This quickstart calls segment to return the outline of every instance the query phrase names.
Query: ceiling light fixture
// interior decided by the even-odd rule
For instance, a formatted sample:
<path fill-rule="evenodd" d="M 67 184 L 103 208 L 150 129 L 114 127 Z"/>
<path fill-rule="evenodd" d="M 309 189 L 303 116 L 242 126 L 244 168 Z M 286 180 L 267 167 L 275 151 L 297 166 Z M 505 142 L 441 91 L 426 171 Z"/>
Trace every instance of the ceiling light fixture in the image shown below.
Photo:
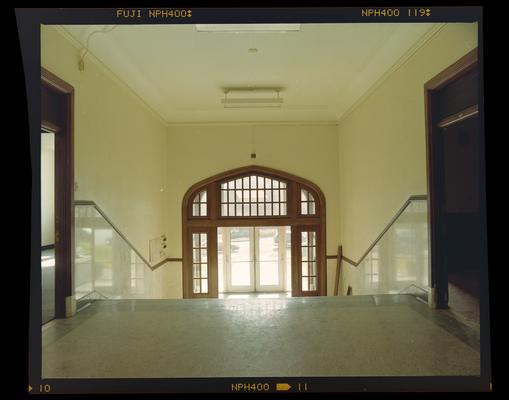
<path fill-rule="evenodd" d="M 300 31 L 301 24 L 197 24 L 195 25 L 197 32 L 208 32 L 231 33 L 280 33 Z"/>
<path fill-rule="evenodd" d="M 284 99 L 279 96 L 281 88 L 228 88 L 223 90 L 225 97 L 221 101 L 225 109 L 226 108 L 281 108 Z M 268 92 L 268 94 L 274 94 L 270 97 L 266 97 Z"/>

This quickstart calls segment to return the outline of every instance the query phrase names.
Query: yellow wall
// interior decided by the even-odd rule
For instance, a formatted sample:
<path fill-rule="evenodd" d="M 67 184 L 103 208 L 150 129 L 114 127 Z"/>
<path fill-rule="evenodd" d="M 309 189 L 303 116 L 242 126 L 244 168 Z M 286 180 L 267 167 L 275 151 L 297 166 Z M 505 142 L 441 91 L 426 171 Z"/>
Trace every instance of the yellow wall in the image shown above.
<path fill-rule="evenodd" d="M 168 236 L 167 257 L 181 257 L 181 201 L 186 190 L 196 182 L 223 171 L 253 164 L 279 169 L 313 181 L 323 190 L 327 203 L 327 254 L 334 254 L 340 241 L 347 257 L 357 260 L 410 195 L 426 193 L 425 136 L 423 84 L 477 45 L 477 26 L 473 24 L 448 24 L 358 104 L 339 124 L 204 124 L 167 126 L 107 70 L 87 55 L 85 72 L 77 69 L 79 50 L 53 28 L 42 26 L 41 31 L 42 65 L 75 87 L 75 172 L 77 184 L 76 199 L 94 200 L 142 253 L 148 258 L 148 240 L 164 233 Z M 178 297 L 182 296 L 181 263 L 171 263 L 157 270 L 161 284 L 159 291 L 162 297 Z M 335 260 L 328 262 L 328 293 L 333 292 Z M 253 143 L 257 154 L 256 160 L 250 159 Z M 349 265 L 344 264 L 345 277 L 349 272 Z"/>
<path fill-rule="evenodd" d="M 447 24 L 401 66 L 391 74 L 338 124 L 339 144 L 339 174 L 340 234 L 344 255 L 357 261 L 411 194 L 427 194 L 426 164 L 424 84 L 440 72 L 477 46 L 477 24 Z M 344 268 L 343 291 L 348 283 L 348 274 L 355 272 L 346 262 Z"/>
<path fill-rule="evenodd" d="M 168 150 L 168 187 L 166 204 L 168 208 L 168 253 L 170 257 L 180 257 L 182 253 L 181 228 L 181 205 L 184 194 L 194 183 L 219 173 L 239 167 L 255 164 L 288 172 L 309 180 L 318 185 L 324 193 L 326 201 L 327 254 L 335 254 L 337 250 L 339 229 L 338 198 L 337 186 L 338 176 L 337 164 L 338 154 L 336 125 L 268 124 L 259 125 L 241 124 L 228 124 L 226 125 L 211 125 L 173 126 L 169 127 Z M 250 158 L 253 146 L 252 136 L 257 156 L 254 160 Z M 334 280 L 329 275 L 328 280 Z"/>
<path fill-rule="evenodd" d="M 76 200 L 92 200 L 96 202 L 134 245 L 148 260 L 149 250 L 149 239 L 162 235 L 165 231 L 164 204 L 164 193 L 159 190 L 164 187 L 166 170 L 166 126 L 141 104 L 131 92 L 88 55 L 86 59 L 85 72 L 78 71 L 79 50 L 52 27 L 41 26 L 41 65 L 73 86 L 75 90 L 75 121 L 74 125 L 75 153 L 75 180 L 79 186 L 74 196 Z M 167 274 L 167 266 L 156 271 L 158 275 Z M 163 296 L 166 290 L 161 287 L 160 292 Z"/>

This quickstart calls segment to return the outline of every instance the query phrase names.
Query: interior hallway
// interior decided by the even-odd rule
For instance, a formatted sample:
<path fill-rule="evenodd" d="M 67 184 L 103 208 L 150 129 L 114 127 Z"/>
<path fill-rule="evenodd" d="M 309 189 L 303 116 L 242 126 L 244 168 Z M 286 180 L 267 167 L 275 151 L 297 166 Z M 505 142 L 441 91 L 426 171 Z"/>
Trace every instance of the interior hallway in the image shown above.
<path fill-rule="evenodd" d="M 234 299 L 119 300 L 115 301 L 97 301 L 70 319 L 56 320 L 43 327 L 43 378 L 115 378 L 283 376 L 437 376 L 480 375 L 479 331 L 456 320 L 450 312 L 431 309 L 409 295 L 378 295 L 374 296 Z"/>

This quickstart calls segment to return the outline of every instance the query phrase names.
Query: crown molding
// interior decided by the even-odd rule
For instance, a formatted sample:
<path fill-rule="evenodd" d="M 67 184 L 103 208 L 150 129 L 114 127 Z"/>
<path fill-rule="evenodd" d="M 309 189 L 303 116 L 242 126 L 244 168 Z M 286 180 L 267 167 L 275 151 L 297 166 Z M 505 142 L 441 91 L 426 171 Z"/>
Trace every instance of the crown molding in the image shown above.
<path fill-rule="evenodd" d="M 370 86 L 368 90 L 362 95 L 344 112 L 338 116 L 338 125 L 350 115 L 357 108 L 365 101 L 391 76 L 400 68 L 408 62 L 414 55 L 418 51 L 442 30 L 448 23 L 437 23 L 428 30 L 425 34 L 420 37 L 418 41 L 405 52 L 381 77 L 376 80 L 374 84 Z"/>
<path fill-rule="evenodd" d="M 86 56 L 88 62 L 90 61 L 116 83 L 127 91 L 135 100 L 139 104 L 146 110 L 150 112 L 156 119 L 166 127 L 168 126 L 168 122 L 152 107 L 123 80 L 119 77 L 89 49 Z M 75 48 L 80 52 L 85 47 L 75 37 L 60 25 L 44 25 L 53 29 L 65 39 Z M 78 65 L 76 62 L 76 69 L 78 69 Z"/>

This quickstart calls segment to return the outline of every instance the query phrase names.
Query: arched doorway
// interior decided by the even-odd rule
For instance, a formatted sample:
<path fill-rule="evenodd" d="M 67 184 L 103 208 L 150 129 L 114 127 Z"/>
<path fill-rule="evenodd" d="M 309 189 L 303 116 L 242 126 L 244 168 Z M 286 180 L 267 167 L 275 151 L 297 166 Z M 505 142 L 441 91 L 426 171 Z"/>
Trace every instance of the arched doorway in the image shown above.
<path fill-rule="evenodd" d="M 281 171 L 259 166 L 248 166 L 225 172 L 206 179 L 192 186 L 185 194 L 182 205 L 183 231 L 183 298 L 217 298 L 220 286 L 231 291 L 269 291 L 291 289 L 291 296 L 317 296 L 326 295 L 325 214 L 325 198 L 318 186 L 309 181 Z M 260 240 L 263 236 L 266 248 L 270 236 L 281 257 L 260 256 Z M 243 260 L 235 260 L 228 256 L 240 246 L 233 245 L 232 234 L 243 238 Z M 273 269 L 284 268 L 278 260 L 288 261 L 287 278 L 284 271 Z M 223 274 L 219 282 L 219 272 L 224 265 Z"/>

